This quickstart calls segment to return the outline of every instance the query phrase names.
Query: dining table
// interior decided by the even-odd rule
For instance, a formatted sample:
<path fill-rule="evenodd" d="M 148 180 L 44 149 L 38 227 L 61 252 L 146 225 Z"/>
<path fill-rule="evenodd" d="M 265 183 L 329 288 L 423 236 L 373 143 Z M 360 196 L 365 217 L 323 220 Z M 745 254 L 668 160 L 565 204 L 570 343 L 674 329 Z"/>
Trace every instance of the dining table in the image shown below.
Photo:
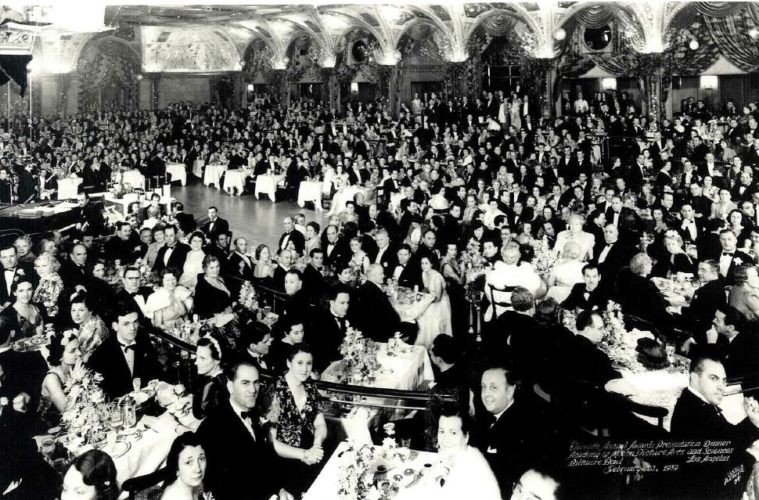
<path fill-rule="evenodd" d="M 185 164 L 181 163 L 166 163 L 166 171 L 171 177 L 171 182 L 179 181 L 183 187 L 187 182 L 187 175 L 186 168 Z"/>
<path fill-rule="evenodd" d="M 350 186 L 346 186 L 337 191 L 333 197 L 329 215 L 338 214 L 344 210 L 347 202 L 354 200 L 356 195 L 360 193 L 363 195 L 365 203 L 373 203 L 376 190 L 376 186 L 371 184 L 367 184 L 364 186 L 356 185 Z"/>
<path fill-rule="evenodd" d="M 428 387 L 435 380 L 431 361 L 427 352 L 423 347 L 410 345 L 391 339 L 391 343 L 377 343 L 376 357 L 378 368 L 373 379 L 359 385 L 370 387 L 413 391 Z M 361 401 L 350 409 L 340 420 L 343 430 L 348 437 L 359 442 L 371 442 L 369 428 L 372 420 L 380 416 L 379 406 L 394 413 L 392 402 L 380 397 L 362 397 Z M 344 360 L 338 360 L 329 365 L 321 375 L 321 380 L 336 383 L 342 383 L 346 376 L 346 364 Z M 362 403 L 373 406 L 361 406 Z"/>
<path fill-rule="evenodd" d="M 227 168 L 226 166 L 219 164 L 210 164 L 205 167 L 205 170 L 203 180 L 204 185 L 208 186 L 214 184 L 217 189 L 221 189 L 221 178 Z"/>
<path fill-rule="evenodd" d="M 65 177 L 58 179 L 58 183 L 57 200 L 67 200 L 78 197 L 78 189 L 84 180 L 79 177 Z"/>
<path fill-rule="evenodd" d="M 256 177 L 255 191 L 254 194 L 257 199 L 260 194 L 266 194 L 272 202 L 276 202 L 276 195 L 278 186 L 284 183 L 285 175 L 283 174 L 261 174 Z"/>
<path fill-rule="evenodd" d="M 144 175 L 137 169 L 132 169 L 134 170 L 129 170 L 122 173 L 121 181 L 124 185 L 128 185 L 136 189 L 145 189 L 146 183 Z"/>
<path fill-rule="evenodd" d="M 322 206 L 321 199 L 322 201 L 323 182 L 316 180 L 313 181 L 301 181 L 299 187 L 297 203 L 302 209 L 306 202 L 313 202 L 317 211 L 322 211 Z"/>
<path fill-rule="evenodd" d="M 233 194 L 235 188 L 238 196 L 243 194 L 246 179 L 252 171 L 248 169 L 236 169 L 230 170 L 228 169 L 225 175 L 223 185 L 223 189 L 230 194 Z"/>

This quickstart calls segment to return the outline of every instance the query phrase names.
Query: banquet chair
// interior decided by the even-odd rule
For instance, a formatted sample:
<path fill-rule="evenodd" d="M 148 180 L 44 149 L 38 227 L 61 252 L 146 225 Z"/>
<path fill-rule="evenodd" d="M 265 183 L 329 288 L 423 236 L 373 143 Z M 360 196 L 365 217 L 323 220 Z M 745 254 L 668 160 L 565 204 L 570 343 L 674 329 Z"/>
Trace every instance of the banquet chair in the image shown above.
<path fill-rule="evenodd" d="M 490 304 L 493 310 L 492 316 L 495 320 L 502 313 L 512 307 L 511 300 L 511 295 L 516 286 L 497 287 L 489 283 L 487 285 L 489 294 Z M 499 308 L 501 309 L 499 313 Z"/>
<path fill-rule="evenodd" d="M 154 472 L 145 475 L 134 477 L 125 481 L 122 485 L 123 492 L 127 492 L 129 500 L 156 500 L 160 497 L 163 484 L 167 479 L 167 471 L 164 467 Z"/>

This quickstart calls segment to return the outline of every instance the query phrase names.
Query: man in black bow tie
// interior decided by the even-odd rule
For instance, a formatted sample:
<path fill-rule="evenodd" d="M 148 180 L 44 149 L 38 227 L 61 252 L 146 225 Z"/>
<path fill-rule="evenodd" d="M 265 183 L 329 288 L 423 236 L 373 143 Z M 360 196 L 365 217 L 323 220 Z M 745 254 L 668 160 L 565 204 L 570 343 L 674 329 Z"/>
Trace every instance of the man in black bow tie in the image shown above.
<path fill-rule="evenodd" d="M 0 311 L 9 306 L 14 299 L 11 293 L 11 288 L 15 280 L 22 276 L 26 276 L 28 280 L 33 280 L 32 283 L 36 288 L 36 276 L 31 265 L 19 263 L 16 247 L 10 246 L 0 250 L 0 264 L 2 264 L 2 273 L 0 273 Z"/>
<path fill-rule="evenodd" d="M 260 386 L 259 371 L 249 360 L 242 360 L 231 365 L 226 371 L 229 399 L 211 412 L 198 429 L 198 435 L 208 458 L 208 466 L 204 483 L 217 500 L 268 500 L 274 496 L 282 500 L 292 500 L 292 495 L 279 487 L 281 476 L 275 468 L 279 463 L 267 433 L 261 426 L 260 414 L 256 407 Z"/>
<path fill-rule="evenodd" d="M 123 271 L 122 280 L 123 287 L 116 295 L 117 302 L 132 304 L 137 312 L 141 321 L 145 321 L 145 310 L 147 298 L 153 291 L 149 288 L 141 286 L 141 273 L 139 269 L 135 267 L 128 267 Z"/>
<path fill-rule="evenodd" d="M 731 229 L 723 229 L 719 234 L 720 243 L 722 247 L 722 251 L 719 257 L 719 274 L 724 278 L 727 285 L 733 284 L 734 277 L 734 273 L 736 266 L 749 265 L 754 265 L 754 259 L 749 255 L 741 250 L 737 250 L 737 238 Z"/>
<path fill-rule="evenodd" d="M 123 302 L 117 305 L 117 310 L 112 326 L 114 333 L 105 340 L 93 353 L 88 362 L 89 367 L 103 376 L 102 389 L 111 398 L 118 398 L 134 390 L 137 378 L 142 386 L 152 379 L 162 378 L 162 371 L 152 344 L 146 334 L 140 334 L 139 327 L 140 318 L 136 306 L 128 302 Z"/>
<path fill-rule="evenodd" d="M 351 298 L 349 289 L 342 286 L 336 286 L 330 292 L 329 305 L 326 311 L 322 311 L 314 320 L 313 327 L 306 332 L 306 342 L 313 346 L 314 352 L 314 371 L 321 372 L 334 361 L 340 358 L 339 349 L 350 323 L 347 318 Z"/>

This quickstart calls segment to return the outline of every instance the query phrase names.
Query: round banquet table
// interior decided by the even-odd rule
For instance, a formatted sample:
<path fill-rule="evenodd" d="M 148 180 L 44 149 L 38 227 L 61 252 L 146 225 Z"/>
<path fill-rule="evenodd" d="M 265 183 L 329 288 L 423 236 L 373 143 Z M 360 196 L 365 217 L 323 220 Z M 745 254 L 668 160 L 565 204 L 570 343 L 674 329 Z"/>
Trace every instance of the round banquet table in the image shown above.
<path fill-rule="evenodd" d="M 180 163 L 166 163 L 166 169 L 167 173 L 171 175 L 171 182 L 179 181 L 182 186 L 186 186 L 187 178 L 186 168 L 184 164 Z"/>
<path fill-rule="evenodd" d="M 206 166 L 203 181 L 204 185 L 208 186 L 213 183 L 217 189 L 221 188 L 220 180 L 227 167 L 219 164 L 210 164 Z"/>
<path fill-rule="evenodd" d="M 78 197 L 78 188 L 82 183 L 84 179 L 77 177 L 68 177 L 66 178 L 58 179 L 58 185 L 57 200 L 65 200 Z"/>
<path fill-rule="evenodd" d="M 322 188 L 323 190 L 322 182 L 318 181 L 301 181 L 298 194 L 298 206 L 303 207 L 306 202 L 313 202 L 315 206 L 316 210 L 322 211 L 321 199 L 322 197 Z"/>
<path fill-rule="evenodd" d="M 224 180 L 223 189 L 232 195 L 232 189 L 236 187 L 238 196 L 242 194 L 244 190 L 245 180 L 248 175 L 248 171 L 244 169 L 237 169 L 233 170 L 227 170 Z"/>
<path fill-rule="evenodd" d="M 145 189 L 145 178 L 138 170 L 134 169 L 134 170 L 125 171 L 122 175 L 122 180 L 123 184 L 127 184 L 137 189 Z"/>
<path fill-rule="evenodd" d="M 285 180 L 285 175 L 279 174 L 280 175 L 262 174 L 256 178 L 255 197 L 258 198 L 260 194 L 267 194 L 269 198 L 272 202 L 276 202 L 276 198 L 277 186 Z"/>

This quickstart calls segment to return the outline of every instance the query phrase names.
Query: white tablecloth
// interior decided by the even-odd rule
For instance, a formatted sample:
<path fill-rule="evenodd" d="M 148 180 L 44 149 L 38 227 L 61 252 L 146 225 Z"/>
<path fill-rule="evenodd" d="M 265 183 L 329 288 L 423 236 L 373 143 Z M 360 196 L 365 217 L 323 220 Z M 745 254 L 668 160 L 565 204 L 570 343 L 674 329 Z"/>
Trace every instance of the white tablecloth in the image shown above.
<path fill-rule="evenodd" d="M 322 196 L 322 182 L 318 181 L 302 181 L 300 184 L 298 196 L 298 206 L 303 207 L 306 202 L 313 202 L 317 210 L 322 210 L 321 202 Z"/>
<path fill-rule="evenodd" d="M 329 214 L 329 215 L 338 214 L 344 210 L 347 202 L 353 200 L 356 194 L 361 193 L 364 195 L 364 202 L 367 204 L 373 203 L 373 197 L 376 189 L 372 186 L 367 186 L 363 187 L 359 186 L 347 186 L 336 192 L 333 198 Z"/>
<path fill-rule="evenodd" d="M 83 180 L 82 178 L 74 177 L 68 177 L 66 178 L 58 179 L 58 185 L 57 200 L 65 200 L 77 197 L 78 193 L 78 186 L 82 184 Z"/>
<path fill-rule="evenodd" d="M 193 162 L 192 171 L 192 172 L 194 176 L 199 178 L 203 177 L 203 169 L 204 163 L 203 161 L 198 159 Z"/>
<path fill-rule="evenodd" d="M 221 187 L 220 181 L 221 177 L 226 170 L 226 166 L 216 164 L 212 165 L 210 164 L 206 166 L 203 181 L 204 185 L 209 186 L 207 185 L 214 184 L 217 188 Z"/>
<path fill-rule="evenodd" d="M 260 193 L 267 194 L 272 203 L 276 201 L 276 193 L 278 184 L 284 181 L 286 175 L 277 175 L 261 174 L 256 179 L 255 195 L 257 199 Z"/>
<path fill-rule="evenodd" d="M 130 185 L 134 188 L 145 189 L 145 178 L 137 169 L 127 171 L 122 174 L 122 183 Z"/>
<path fill-rule="evenodd" d="M 237 195 L 241 195 L 244 189 L 245 184 L 245 180 L 248 175 L 248 171 L 244 169 L 238 169 L 236 170 L 227 170 L 224 181 L 223 189 L 231 194 L 233 188 L 237 188 Z"/>
<path fill-rule="evenodd" d="M 339 498 L 340 462 L 340 454 L 349 447 L 347 442 L 341 442 L 333 453 L 314 482 L 304 496 L 302 500 L 318 500 L 335 499 Z M 412 451 L 409 464 L 418 470 L 426 464 L 434 464 L 438 461 L 438 457 L 437 453 Z M 476 485 L 473 485 L 473 493 L 476 492 Z M 474 497 L 478 496 L 474 493 Z"/>
<path fill-rule="evenodd" d="M 186 185 L 187 180 L 186 165 L 179 163 L 167 163 L 166 168 L 167 174 L 171 175 L 171 182 L 180 181 L 182 186 Z"/>
<path fill-rule="evenodd" d="M 373 383 L 366 385 L 373 387 L 404 390 L 415 390 L 435 380 L 430 359 L 426 350 L 420 346 L 407 346 L 408 352 L 398 354 L 390 356 L 387 351 L 387 344 L 381 343 L 377 355 L 377 361 L 380 366 Z M 379 409 L 356 406 L 350 413 L 341 418 L 341 422 L 348 437 L 358 442 L 371 442 L 369 431 L 369 425 L 371 420 L 378 415 Z M 330 382 L 338 382 L 342 367 L 342 361 L 335 361 L 322 374 L 321 379 Z M 366 398 L 365 402 L 375 404 L 384 404 L 387 402 L 381 398 Z"/>

